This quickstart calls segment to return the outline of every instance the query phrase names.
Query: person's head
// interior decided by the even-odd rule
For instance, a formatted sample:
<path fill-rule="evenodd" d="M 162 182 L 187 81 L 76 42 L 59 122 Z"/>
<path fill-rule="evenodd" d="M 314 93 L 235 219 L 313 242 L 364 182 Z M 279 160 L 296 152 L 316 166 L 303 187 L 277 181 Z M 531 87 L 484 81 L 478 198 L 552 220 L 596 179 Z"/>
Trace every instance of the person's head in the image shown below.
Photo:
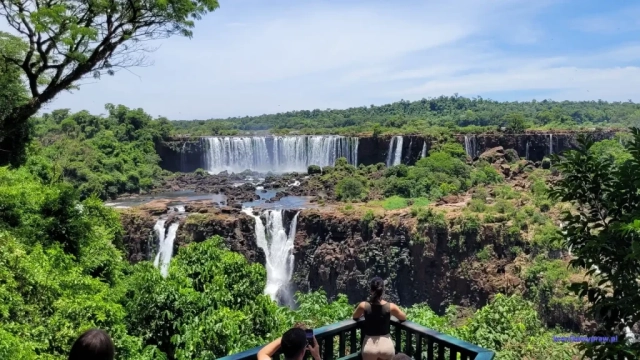
<path fill-rule="evenodd" d="M 97 329 L 92 329 L 85 332 L 74 342 L 69 355 L 69 360 L 83 360 L 87 359 L 96 360 L 113 360 L 115 355 L 115 348 L 112 340 L 108 334 L 105 331 Z"/>
<path fill-rule="evenodd" d="M 303 322 L 298 322 L 292 327 L 301 329 L 303 330 L 306 330 L 308 328 L 306 324 Z"/>
<path fill-rule="evenodd" d="M 301 360 L 304 356 L 307 345 L 306 333 L 302 328 L 294 327 L 283 334 L 281 341 L 280 350 L 284 356 L 288 360 Z"/>
<path fill-rule="evenodd" d="M 379 302 L 381 299 L 383 295 L 384 291 L 384 281 L 381 277 L 376 277 L 371 280 L 370 287 L 370 292 L 371 296 L 370 301 L 373 302 Z"/>
<path fill-rule="evenodd" d="M 412 360 L 411 357 L 403 353 L 398 353 L 392 357 L 392 360 Z"/>

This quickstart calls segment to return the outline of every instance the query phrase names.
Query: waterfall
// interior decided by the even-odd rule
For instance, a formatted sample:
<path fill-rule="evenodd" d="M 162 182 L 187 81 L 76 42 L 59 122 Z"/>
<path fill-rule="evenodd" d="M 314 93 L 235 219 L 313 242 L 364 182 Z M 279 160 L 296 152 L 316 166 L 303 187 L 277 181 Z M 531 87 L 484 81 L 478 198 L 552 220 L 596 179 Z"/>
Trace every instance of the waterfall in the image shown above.
<path fill-rule="evenodd" d="M 549 155 L 553 154 L 553 134 L 549 134 Z"/>
<path fill-rule="evenodd" d="M 465 151 L 469 157 L 474 158 L 476 154 L 476 139 L 475 135 L 471 137 L 465 136 L 464 137 L 465 147 Z"/>
<path fill-rule="evenodd" d="M 180 152 L 180 168 L 181 172 L 185 172 L 186 164 L 186 154 L 185 150 L 186 146 L 187 143 L 185 142 L 182 147 L 181 151 Z"/>
<path fill-rule="evenodd" d="M 395 156 L 393 164 L 393 166 L 399 165 L 401 164 L 403 145 L 403 138 L 402 136 L 398 136 L 396 141 Z"/>
<path fill-rule="evenodd" d="M 421 158 L 422 158 L 426 157 L 427 153 L 427 144 L 426 139 L 425 139 L 422 149 L 421 154 Z"/>
<path fill-rule="evenodd" d="M 157 254 L 154 261 L 154 267 L 160 267 L 160 271 L 163 277 L 168 276 L 169 263 L 170 263 L 173 251 L 173 245 L 179 225 L 179 223 L 175 222 L 170 225 L 168 231 L 165 228 L 165 224 L 166 220 L 160 218 L 153 227 L 156 232 L 159 240 L 159 246 Z"/>
<path fill-rule="evenodd" d="M 389 147 L 386 163 L 387 167 L 395 166 L 401 164 L 402 154 L 403 136 L 396 136 L 392 138 Z"/>
<path fill-rule="evenodd" d="M 529 160 L 529 149 L 530 143 L 531 142 L 527 141 L 526 146 L 526 152 L 525 159 L 528 160 Z"/>
<path fill-rule="evenodd" d="M 253 215 L 253 208 L 246 208 L 241 211 L 254 218 L 255 222 L 255 228 L 256 242 L 259 248 L 263 250 L 265 254 L 267 278 L 267 283 L 263 293 L 270 296 L 271 299 L 287 305 L 293 305 L 293 299 L 291 294 L 288 289 L 293 271 L 294 263 L 293 248 L 297 225 L 298 211 L 294 216 L 291 222 L 288 236 L 285 230 L 283 216 L 285 211 L 281 210 L 263 210 L 263 214 L 266 220 L 266 226 L 264 225 L 260 216 Z"/>
<path fill-rule="evenodd" d="M 331 135 L 333 136 L 286 136 L 264 137 L 257 136 L 247 137 L 208 137 L 203 139 L 206 149 L 204 160 L 204 168 L 211 173 L 218 173 L 225 171 L 238 173 L 247 170 L 262 172 L 305 172 L 309 165 L 332 166 L 338 158 L 345 157 L 350 164 L 357 165 L 357 157 L 358 139 Z"/>

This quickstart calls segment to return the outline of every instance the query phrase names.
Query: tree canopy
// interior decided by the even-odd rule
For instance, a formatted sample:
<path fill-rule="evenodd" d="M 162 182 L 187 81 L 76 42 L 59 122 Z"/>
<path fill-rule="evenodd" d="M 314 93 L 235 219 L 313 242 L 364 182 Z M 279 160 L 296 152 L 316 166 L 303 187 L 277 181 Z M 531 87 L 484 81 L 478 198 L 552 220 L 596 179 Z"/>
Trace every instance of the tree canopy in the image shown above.
<path fill-rule="evenodd" d="M 61 1 L 35 0 L 2 1 L 0 3 L 0 14 L 12 29 L 16 36 L 3 35 L 0 39 L 0 57 L 4 63 L 9 63 L 25 78 L 29 96 L 27 101 L 15 103 L 4 117 L 0 131 L 0 151 L 0 166 L 10 162 L 16 164 L 24 160 L 21 154 L 27 140 L 25 136 L 16 137 L 16 133 L 23 131 L 28 119 L 38 111 L 42 105 L 52 100 L 62 91 L 78 87 L 78 81 L 87 76 L 99 77 L 104 74 L 112 75 L 120 69 L 146 64 L 144 54 L 152 49 L 144 46 L 147 41 L 178 35 L 190 37 L 196 20 L 219 7 L 218 0 L 173 0 L 169 1 L 113 0 L 86 1 L 66 0 Z"/>
<path fill-rule="evenodd" d="M 627 146 L 628 154 L 606 153 L 589 138 L 581 138 L 580 148 L 566 153 L 562 158 L 555 155 L 554 159 L 563 177 L 552 192 L 556 199 L 573 203 L 575 208 L 565 213 L 563 218 L 566 242 L 576 258 L 571 261 L 572 265 L 590 269 L 588 273 L 595 276 L 597 282 L 585 281 L 573 284 L 572 289 L 581 297 L 586 297 L 590 303 L 593 316 L 597 320 L 599 328 L 606 335 L 619 334 L 621 339 L 625 337 L 624 327 L 631 326 L 640 320 L 640 282 L 640 191 L 640 129 L 632 128 L 634 138 Z M 637 359 L 640 355 L 640 344 L 635 343 L 630 346 L 624 342 L 614 343 L 592 343 L 582 344 L 586 356 L 598 359 L 624 357 Z"/>

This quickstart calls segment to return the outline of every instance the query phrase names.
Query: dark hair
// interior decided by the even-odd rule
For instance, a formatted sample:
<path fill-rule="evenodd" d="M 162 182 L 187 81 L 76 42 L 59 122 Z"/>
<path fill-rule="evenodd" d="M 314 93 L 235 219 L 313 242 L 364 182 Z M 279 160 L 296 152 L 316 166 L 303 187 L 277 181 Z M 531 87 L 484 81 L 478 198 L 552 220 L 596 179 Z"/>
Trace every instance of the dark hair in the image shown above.
<path fill-rule="evenodd" d="M 108 334 L 104 331 L 99 329 L 90 329 L 82 334 L 74 343 L 69 354 L 69 360 L 85 360 L 89 359 L 94 360 L 113 360 L 115 355 L 115 348 L 112 340 Z"/>
<path fill-rule="evenodd" d="M 411 360 L 411 357 L 403 353 L 397 353 L 397 354 L 393 356 L 391 360 Z"/>
<path fill-rule="evenodd" d="M 376 303 L 380 301 L 382 297 L 384 290 L 384 281 L 381 277 L 376 277 L 371 280 L 370 286 L 370 290 L 372 294 L 370 300 L 371 303 Z"/>
<path fill-rule="evenodd" d="M 281 339 L 281 344 L 280 349 L 286 360 L 287 359 L 292 359 L 304 352 L 306 348 L 307 344 L 306 334 L 304 329 L 299 328 L 295 327 L 290 329 L 284 333 Z"/>

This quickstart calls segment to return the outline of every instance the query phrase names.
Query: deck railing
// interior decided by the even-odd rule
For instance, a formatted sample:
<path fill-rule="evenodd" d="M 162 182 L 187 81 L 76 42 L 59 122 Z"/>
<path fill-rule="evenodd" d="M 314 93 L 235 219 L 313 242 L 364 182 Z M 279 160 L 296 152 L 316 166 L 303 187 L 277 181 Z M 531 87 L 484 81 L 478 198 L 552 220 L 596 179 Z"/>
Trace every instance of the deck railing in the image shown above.
<path fill-rule="evenodd" d="M 394 340 L 396 353 L 402 352 L 417 360 L 493 360 L 494 352 L 450 336 L 438 332 L 409 321 L 401 322 L 392 317 L 391 335 Z M 314 330 L 314 334 L 321 348 L 321 356 L 323 360 L 334 360 L 355 359 L 359 358 L 362 342 L 361 329 L 362 321 L 346 320 L 341 322 L 328 325 Z M 220 360 L 254 360 L 262 346 L 221 358 Z M 284 359 L 280 354 L 275 354 L 274 359 Z"/>

